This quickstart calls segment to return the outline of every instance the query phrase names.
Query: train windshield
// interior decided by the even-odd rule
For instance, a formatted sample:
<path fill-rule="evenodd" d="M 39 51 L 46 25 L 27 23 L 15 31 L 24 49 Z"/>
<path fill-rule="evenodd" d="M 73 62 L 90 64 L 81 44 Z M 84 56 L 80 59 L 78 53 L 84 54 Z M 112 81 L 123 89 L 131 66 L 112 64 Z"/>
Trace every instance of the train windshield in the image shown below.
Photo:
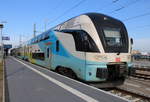
<path fill-rule="evenodd" d="M 107 27 L 103 28 L 103 29 L 105 37 L 106 44 L 109 46 L 121 46 L 122 45 L 121 38 L 120 29 L 118 28 L 112 28 Z"/>
<path fill-rule="evenodd" d="M 91 14 L 86 14 L 89 16 L 93 23 L 96 29 L 101 42 L 102 42 L 103 47 L 105 52 L 108 53 L 127 53 L 128 51 L 129 43 L 128 39 L 128 35 L 125 27 L 123 23 L 120 21 L 111 17 L 109 17 L 105 15 L 94 13 L 89 13 Z"/>

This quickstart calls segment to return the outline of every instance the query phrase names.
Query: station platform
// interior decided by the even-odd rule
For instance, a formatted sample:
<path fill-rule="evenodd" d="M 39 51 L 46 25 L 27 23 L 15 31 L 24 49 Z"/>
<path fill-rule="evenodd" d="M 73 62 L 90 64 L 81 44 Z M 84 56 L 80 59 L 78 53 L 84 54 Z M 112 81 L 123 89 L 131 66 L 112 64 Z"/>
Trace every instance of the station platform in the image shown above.
<path fill-rule="evenodd" d="M 126 99 L 116 96 L 112 94 L 96 88 L 77 81 L 64 76 L 58 74 L 54 72 L 36 65 L 31 64 L 31 63 L 20 60 L 13 57 L 7 57 L 5 60 L 5 74 L 6 78 L 5 83 L 5 90 L 6 88 L 5 96 L 6 102 L 129 102 Z"/>

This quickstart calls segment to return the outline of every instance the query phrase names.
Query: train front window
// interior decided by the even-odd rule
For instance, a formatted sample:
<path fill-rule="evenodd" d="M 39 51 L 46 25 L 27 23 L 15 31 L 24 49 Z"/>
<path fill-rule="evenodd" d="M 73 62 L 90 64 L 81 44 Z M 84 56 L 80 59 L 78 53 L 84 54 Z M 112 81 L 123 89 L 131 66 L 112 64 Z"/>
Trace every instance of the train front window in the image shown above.
<path fill-rule="evenodd" d="M 120 28 L 112 28 L 107 27 L 103 28 L 103 29 L 105 37 L 106 44 L 109 46 L 121 46 L 122 44 L 121 39 Z"/>
<path fill-rule="evenodd" d="M 128 52 L 129 44 L 127 31 L 123 23 L 120 21 L 111 17 L 104 15 L 93 13 L 92 14 L 88 14 L 88 15 L 92 21 L 96 29 L 101 42 L 103 46 L 105 52 L 108 53 L 115 53 L 122 52 L 126 53 Z"/>

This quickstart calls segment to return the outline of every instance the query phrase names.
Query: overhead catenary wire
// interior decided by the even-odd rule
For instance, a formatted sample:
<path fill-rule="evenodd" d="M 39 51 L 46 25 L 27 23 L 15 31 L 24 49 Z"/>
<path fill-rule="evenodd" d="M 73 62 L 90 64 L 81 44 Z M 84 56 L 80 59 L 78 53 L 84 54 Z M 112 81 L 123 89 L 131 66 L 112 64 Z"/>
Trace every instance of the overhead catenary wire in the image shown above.
<path fill-rule="evenodd" d="M 101 10 L 102 10 L 113 4 L 114 4 L 120 1 L 121 0 L 114 0 L 102 8 L 98 8 Z"/>
<path fill-rule="evenodd" d="M 120 0 L 113 0 L 112 3 L 115 3 L 119 1 Z"/>
<path fill-rule="evenodd" d="M 106 5 L 103 5 L 103 7 L 96 9 L 98 10 L 102 10 L 113 4 L 117 3 L 117 2 L 121 0 L 112 0 L 111 2 Z M 88 8 L 84 11 L 86 11 L 90 8 Z M 96 11 L 96 10 L 95 9 L 95 11 Z"/>
<path fill-rule="evenodd" d="M 150 15 L 150 12 L 146 13 L 139 15 L 127 18 L 122 21 L 127 21 L 136 19 L 141 17 L 148 16 Z M 138 2 L 142 0 L 136 0 L 132 2 L 131 3 L 126 5 L 127 6 L 121 6 L 120 8 L 116 9 L 112 12 L 111 13 L 119 11 L 132 5 L 137 3 Z M 141 26 L 137 26 L 133 28 L 135 29 L 143 28 L 150 27 L 150 25 L 145 25 Z"/>
<path fill-rule="evenodd" d="M 84 2 L 87 0 L 82 0 L 70 8 L 68 9 L 59 16 L 56 18 L 54 20 L 48 23 L 49 24 L 52 22 L 52 23 L 56 21 L 60 18 L 66 15 L 66 13 L 67 13 L 79 6 Z M 141 17 L 145 16 L 150 15 L 150 13 L 146 13 L 144 14 L 143 14 L 132 17 L 127 18 L 122 21 L 127 21 Z M 136 3 L 141 0 L 135 0 L 135 1 L 125 6 L 123 6 L 115 10 L 115 11 L 119 11 L 125 8 L 127 8 L 127 7 Z M 111 3 L 111 4 L 119 2 L 121 0 L 113 0 Z"/>
<path fill-rule="evenodd" d="M 128 4 L 122 6 L 108 13 L 112 13 L 117 12 L 130 6 L 137 3 L 137 2 L 141 0 L 136 0 Z"/>
<path fill-rule="evenodd" d="M 56 21 L 60 18 L 64 16 L 65 14 L 70 12 L 72 10 L 76 8 L 86 1 L 88 0 L 81 0 L 81 1 L 77 3 L 77 4 L 68 9 L 59 16 L 47 24 L 51 24 L 49 23 L 54 22 Z M 114 0 L 110 3 L 112 4 L 116 3 L 121 0 Z"/>
<path fill-rule="evenodd" d="M 149 12 L 147 13 L 146 13 L 139 15 L 127 18 L 122 21 L 127 21 L 135 19 L 146 16 L 150 15 L 150 12 Z"/>
<path fill-rule="evenodd" d="M 146 25 L 144 25 L 131 27 L 129 28 L 136 29 L 140 30 L 144 28 L 145 30 L 145 28 L 149 28 L 150 26 L 150 24 Z"/>
<path fill-rule="evenodd" d="M 59 16 L 52 21 L 51 22 L 55 22 L 56 21 L 60 18 L 67 14 L 68 13 L 72 10 L 76 8 L 86 1 L 87 0 L 82 0 L 70 8 L 68 9 Z M 50 23 L 50 22 L 48 23 L 49 25 Z"/>

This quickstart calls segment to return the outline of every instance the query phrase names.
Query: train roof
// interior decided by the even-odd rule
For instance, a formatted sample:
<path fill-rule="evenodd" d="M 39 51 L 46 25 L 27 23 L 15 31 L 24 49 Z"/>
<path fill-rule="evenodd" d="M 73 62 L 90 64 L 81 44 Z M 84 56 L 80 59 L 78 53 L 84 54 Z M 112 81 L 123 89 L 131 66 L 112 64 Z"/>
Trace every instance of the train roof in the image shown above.
<path fill-rule="evenodd" d="M 59 24 L 54 27 L 53 27 L 42 33 L 38 35 L 34 38 L 31 39 L 27 42 L 29 43 L 37 38 L 42 36 L 46 34 L 48 32 L 49 32 L 56 27 L 60 25 L 61 25 L 70 20 L 78 17 L 84 15 L 88 16 L 93 22 L 97 22 L 97 20 L 101 21 L 105 19 L 110 19 L 114 21 L 116 21 L 120 23 L 123 23 L 121 21 L 115 18 L 105 15 L 106 14 L 97 13 L 91 12 L 93 13 L 87 13 L 81 14 L 72 18 L 67 20 L 67 21 L 63 21 L 65 22 Z"/>
<path fill-rule="evenodd" d="M 86 13 L 81 15 L 86 15 L 91 18 L 91 19 L 96 17 L 100 19 L 104 19 L 106 17 L 108 19 L 114 20 L 120 22 L 122 22 L 120 20 L 113 17 L 111 17 L 107 15 L 99 13 Z"/>
<path fill-rule="evenodd" d="M 87 13 L 81 14 L 77 16 L 71 18 L 53 27 L 50 29 L 53 29 L 60 25 L 64 24 L 66 22 L 81 16 L 84 15 L 88 16 L 93 22 L 95 19 L 96 18 L 101 20 L 108 19 L 112 20 L 113 21 L 118 21 L 116 22 L 122 23 L 122 21 L 120 21 L 120 20 L 110 16 L 100 13 L 90 12 L 92 13 Z"/>

